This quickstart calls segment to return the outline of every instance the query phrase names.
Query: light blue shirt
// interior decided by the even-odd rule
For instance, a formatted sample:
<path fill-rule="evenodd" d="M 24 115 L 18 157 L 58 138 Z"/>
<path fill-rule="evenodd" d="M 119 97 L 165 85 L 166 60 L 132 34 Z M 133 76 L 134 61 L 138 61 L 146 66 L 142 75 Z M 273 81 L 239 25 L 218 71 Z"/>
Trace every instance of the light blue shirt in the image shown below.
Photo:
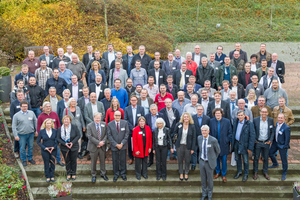
<path fill-rule="evenodd" d="M 177 109 L 179 112 L 179 116 L 181 116 L 183 112 L 185 105 L 189 104 L 190 103 L 192 102 L 188 99 L 184 98 L 184 101 L 183 101 L 181 106 L 178 99 L 177 99 L 173 101 L 172 106 L 172 107 Z"/>
<path fill-rule="evenodd" d="M 142 101 L 144 100 L 141 100 L 141 105 L 144 109 L 144 113 L 145 115 L 149 113 L 149 108 L 150 110 L 149 105 L 149 103 L 147 99 L 146 100 Z"/>
<path fill-rule="evenodd" d="M 136 123 L 136 119 L 137 105 L 135 108 L 132 106 L 131 105 L 132 109 L 133 121 L 134 126 Z"/>
<path fill-rule="evenodd" d="M 67 83 L 68 84 L 72 83 L 71 78 L 71 77 L 73 74 L 71 70 L 67 69 L 66 68 L 64 72 L 61 72 L 59 68 L 59 76 L 59 77 L 63 78 Z"/>
<path fill-rule="evenodd" d="M 152 131 L 156 128 L 155 125 L 157 119 L 157 115 L 153 116 L 151 113 L 151 129 Z"/>
<path fill-rule="evenodd" d="M 266 119 L 265 123 L 260 116 L 260 131 L 259 135 L 258 140 L 263 141 L 267 140 L 268 138 L 268 119 Z"/>
<path fill-rule="evenodd" d="M 148 78 L 146 70 L 144 68 L 140 68 L 140 70 L 138 70 L 135 68 L 133 69 L 132 69 L 130 73 L 130 77 L 133 81 L 133 86 L 137 86 L 135 85 L 140 84 L 143 86 L 147 84 L 147 78 Z"/>
<path fill-rule="evenodd" d="M 240 139 L 241 132 L 245 121 L 245 118 L 241 123 L 239 120 L 236 132 L 236 136 L 235 139 L 239 141 Z"/>

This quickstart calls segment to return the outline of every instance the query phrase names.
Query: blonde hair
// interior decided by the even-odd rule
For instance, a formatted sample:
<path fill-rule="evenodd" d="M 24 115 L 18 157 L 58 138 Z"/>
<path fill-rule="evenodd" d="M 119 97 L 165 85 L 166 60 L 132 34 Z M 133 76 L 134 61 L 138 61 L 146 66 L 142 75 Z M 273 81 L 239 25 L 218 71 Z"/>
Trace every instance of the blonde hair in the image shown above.
<path fill-rule="evenodd" d="M 54 119 L 49 118 L 45 119 L 41 126 L 41 130 L 46 128 L 46 122 L 50 120 L 52 124 L 51 127 L 52 128 L 54 129 L 54 125 L 53 120 Z"/>
<path fill-rule="evenodd" d="M 69 115 L 65 115 L 62 119 L 62 125 L 63 123 L 65 118 L 69 118 L 70 120 L 70 124 L 72 121 L 72 117 Z"/>
<path fill-rule="evenodd" d="M 194 120 L 193 120 L 191 115 L 189 114 L 191 113 L 186 112 L 184 113 L 183 113 L 181 117 L 179 122 L 182 123 L 184 122 L 184 115 L 188 115 L 189 119 L 189 124 L 194 124 Z"/>
<path fill-rule="evenodd" d="M 254 94 L 254 100 L 258 99 L 257 98 L 256 94 L 254 89 L 250 89 L 246 98 L 247 99 L 249 100 L 249 96 L 252 91 Z"/>
<path fill-rule="evenodd" d="M 98 66 L 98 70 L 102 69 L 101 68 L 101 64 L 97 61 L 94 61 L 91 66 L 91 70 L 94 70 L 94 64 L 96 63 Z"/>
<path fill-rule="evenodd" d="M 118 102 L 117 109 L 121 108 L 120 107 L 120 104 L 118 99 L 114 97 L 111 101 L 111 106 L 110 107 L 113 112 L 113 101 L 117 101 Z"/>

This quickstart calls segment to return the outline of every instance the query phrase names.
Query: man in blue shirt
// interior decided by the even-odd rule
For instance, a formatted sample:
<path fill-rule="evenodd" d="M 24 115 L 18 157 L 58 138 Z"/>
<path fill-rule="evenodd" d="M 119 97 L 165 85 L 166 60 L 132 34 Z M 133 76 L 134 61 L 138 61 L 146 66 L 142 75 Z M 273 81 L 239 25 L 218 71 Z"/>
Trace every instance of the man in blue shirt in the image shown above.
<path fill-rule="evenodd" d="M 121 80 L 119 79 L 115 79 L 114 83 L 115 87 L 115 88 L 111 90 L 111 94 L 112 98 L 116 97 L 119 100 L 120 106 L 124 111 L 125 109 L 125 108 L 128 104 L 128 95 L 126 90 L 122 88 L 121 87 Z"/>
<path fill-rule="evenodd" d="M 179 112 L 179 116 L 181 116 L 183 112 L 183 110 L 185 106 L 186 105 L 192 102 L 189 99 L 185 98 L 183 97 L 185 97 L 185 93 L 182 91 L 180 91 L 177 93 L 178 99 L 174 100 L 172 104 L 172 107 L 177 109 Z"/>
<path fill-rule="evenodd" d="M 64 61 L 60 61 L 59 64 L 59 77 L 63 78 L 67 83 L 67 84 L 71 84 L 72 80 L 71 82 L 71 77 L 73 74 L 71 70 L 67 69 L 66 68 Z"/>

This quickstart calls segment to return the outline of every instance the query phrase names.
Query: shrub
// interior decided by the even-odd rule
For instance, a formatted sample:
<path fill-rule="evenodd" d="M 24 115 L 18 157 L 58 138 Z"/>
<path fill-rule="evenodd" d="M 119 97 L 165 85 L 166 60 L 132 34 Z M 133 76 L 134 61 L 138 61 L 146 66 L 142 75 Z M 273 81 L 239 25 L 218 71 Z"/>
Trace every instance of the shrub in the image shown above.
<path fill-rule="evenodd" d="M 0 75 L 3 76 L 9 76 L 11 72 L 11 70 L 7 67 L 0 67 Z"/>

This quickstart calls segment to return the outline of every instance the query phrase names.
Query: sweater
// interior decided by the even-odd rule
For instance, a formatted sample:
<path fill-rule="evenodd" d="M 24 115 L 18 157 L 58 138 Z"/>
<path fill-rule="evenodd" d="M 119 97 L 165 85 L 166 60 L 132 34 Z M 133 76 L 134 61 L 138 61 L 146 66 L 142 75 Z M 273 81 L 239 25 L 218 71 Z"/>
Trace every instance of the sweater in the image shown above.
<path fill-rule="evenodd" d="M 117 91 L 115 88 L 111 90 L 111 97 L 114 98 L 114 97 L 118 99 L 120 104 L 120 109 L 121 107 L 124 111 L 125 109 L 125 108 L 128 104 L 128 95 L 126 90 L 122 88 L 121 88 Z"/>
<path fill-rule="evenodd" d="M 61 128 L 61 126 L 58 116 L 55 112 L 51 111 L 49 115 L 44 112 L 43 112 L 38 116 L 37 123 L 37 131 L 39 134 L 41 127 L 41 126 L 45 119 L 50 118 L 51 118 L 54 124 L 54 129 L 58 129 L 60 126 Z"/>
<path fill-rule="evenodd" d="M 285 90 L 281 88 L 276 89 L 278 90 L 273 90 L 273 88 L 268 88 L 264 93 L 264 95 L 266 99 L 266 105 L 272 108 L 273 109 L 274 107 L 279 105 L 278 101 L 279 97 L 284 97 L 286 101 L 286 106 L 288 106 L 288 98 L 287 94 Z"/>
<path fill-rule="evenodd" d="M 20 111 L 13 116 L 12 127 L 12 129 L 14 137 L 18 137 L 18 135 L 24 135 L 32 133 L 36 131 L 37 129 L 37 120 L 35 115 L 33 111 L 27 110 L 27 114 L 23 114 L 23 113 L 24 112 Z"/>

